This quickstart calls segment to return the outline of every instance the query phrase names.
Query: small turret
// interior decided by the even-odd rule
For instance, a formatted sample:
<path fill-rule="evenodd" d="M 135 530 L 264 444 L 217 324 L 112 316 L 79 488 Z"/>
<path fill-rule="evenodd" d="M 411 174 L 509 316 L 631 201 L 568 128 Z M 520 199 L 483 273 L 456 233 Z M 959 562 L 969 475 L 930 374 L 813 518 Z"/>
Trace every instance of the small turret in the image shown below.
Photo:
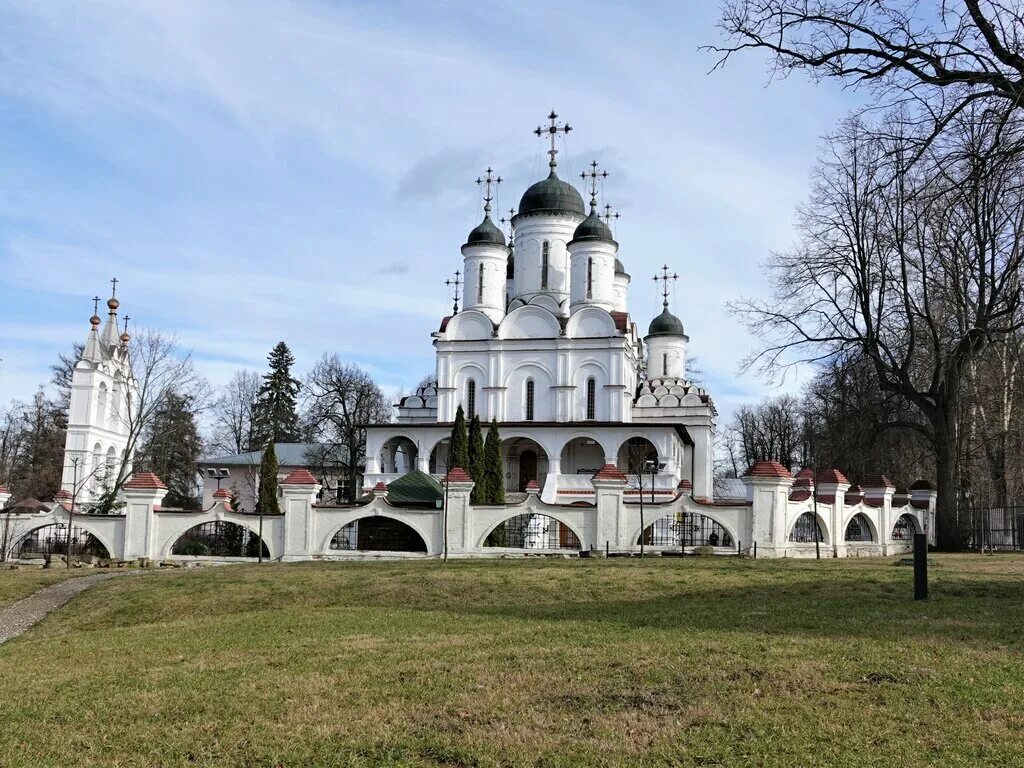
<path fill-rule="evenodd" d="M 582 177 L 591 180 L 590 215 L 575 228 L 572 240 L 568 244 L 571 273 L 571 308 L 589 305 L 596 306 L 612 311 L 615 307 L 614 284 L 616 257 L 618 246 L 610 229 L 597 212 L 597 178 L 607 178 L 608 172 L 597 172 L 598 162 L 592 161 L 590 172 L 583 172 Z"/>
<path fill-rule="evenodd" d="M 648 350 L 647 377 L 686 379 L 686 353 L 689 339 L 680 320 L 668 310 L 668 302 L 669 282 L 679 278 L 676 274 L 669 275 L 667 265 L 664 265 L 661 275 L 656 275 L 654 279 L 662 283 L 663 307 L 662 313 L 653 319 L 644 340 Z"/>
<path fill-rule="evenodd" d="M 501 177 L 494 178 L 492 169 L 488 167 L 485 177 L 477 178 L 477 183 L 485 186 L 483 220 L 470 232 L 466 243 L 461 247 L 464 258 L 464 310 L 478 310 L 484 313 L 495 323 L 499 323 L 505 314 L 506 274 L 510 250 L 506 244 L 504 234 L 490 219 L 493 186 L 501 183 Z"/>

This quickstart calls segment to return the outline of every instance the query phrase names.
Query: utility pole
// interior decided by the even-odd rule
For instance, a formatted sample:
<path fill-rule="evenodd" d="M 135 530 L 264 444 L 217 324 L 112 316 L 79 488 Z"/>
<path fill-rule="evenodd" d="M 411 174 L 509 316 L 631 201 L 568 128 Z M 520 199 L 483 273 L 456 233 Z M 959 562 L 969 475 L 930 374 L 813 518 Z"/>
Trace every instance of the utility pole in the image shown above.
<path fill-rule="evenodd" d="M 81 458 L 77 456 L 72 459 L 73 470 L 72 497 L 69 513 L 68 528 L 66 551 L 66 568 L 70 569 L 73 522 L 75 507 L 77 502 L 78 484 L 78 469 Z"/>

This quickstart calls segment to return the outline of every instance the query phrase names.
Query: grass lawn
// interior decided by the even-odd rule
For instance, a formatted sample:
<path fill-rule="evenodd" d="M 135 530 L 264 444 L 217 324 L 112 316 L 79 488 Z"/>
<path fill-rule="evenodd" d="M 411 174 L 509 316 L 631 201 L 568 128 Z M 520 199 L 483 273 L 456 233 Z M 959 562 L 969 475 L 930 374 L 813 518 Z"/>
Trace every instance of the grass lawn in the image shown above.
<path fill-rule="evenodd" d="M 86 569 L 73 569 L 69 570 L 61 562 L 59 567 L 55 562 L 51 569 L 44 569 L 34 566 L 23 566 L 15 570 L 9 569 L 9 564 L 0 563 L 0 609 L 5 607 L 31 594 L 37 590 L 68 578 L 94 574 L 98 571 Z"/>
<path fill-rule="evenodd" d="M 175 766 L 441 765 L 1024 766 L 1024 556 L 937 556 L 932 572 L 932 601 L 912 602 L 912 571 L 885 560 L 757 561 L 706 558 L 593 561 L 479 561 L 236 566 L 106 582 L 86 592 L 17 640 L 0 646 L 0 766 Z M 0 591 L 13 572 L 0 572 Z"/>

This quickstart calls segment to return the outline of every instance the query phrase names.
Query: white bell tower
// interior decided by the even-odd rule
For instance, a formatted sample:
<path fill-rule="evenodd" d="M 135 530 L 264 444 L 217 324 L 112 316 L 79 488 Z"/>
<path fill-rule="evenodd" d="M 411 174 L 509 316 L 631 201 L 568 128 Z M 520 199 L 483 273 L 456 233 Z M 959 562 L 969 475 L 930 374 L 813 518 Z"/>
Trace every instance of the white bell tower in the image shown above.
<path fill-rule="evenodd" d="M 107 301 L 108 319 L 100 331 L 101 318 L 97 314 L 99 297 L 94 297 L 94 313 L 90 320 L 91 328 L 81 357 L 73 370 L 61 488 L 63 497 L 75 496 L 78 503 L 94 501 L 116 481 L 128 448 L 132 409 L 137 404 L 137 387 L 131 369 L 127 315 L 124 320 L 124 329 L 119 334 L 117 311 L 119 306 L 114 278 L 111 298 Z M 126 464 L 124 472 L 129 473 L 131 468 Z"/>

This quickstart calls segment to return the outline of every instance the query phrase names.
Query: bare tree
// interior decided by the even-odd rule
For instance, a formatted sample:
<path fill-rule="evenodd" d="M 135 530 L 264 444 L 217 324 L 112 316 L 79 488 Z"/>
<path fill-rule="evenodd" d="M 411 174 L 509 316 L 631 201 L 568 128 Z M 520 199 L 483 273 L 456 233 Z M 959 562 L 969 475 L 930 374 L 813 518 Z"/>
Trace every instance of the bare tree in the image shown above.
<path fill-rule="evenodd" d="M 240 370 L 235 373 L 230 381 L 221 391 L 212 405 L 212 415 L 213 433 L 210 445 L 212 449 L 226 453 L 238 454 L 253 450 L 254 425 L 254 409 L 261 382 L 258 372 L 247 370 Z"/>
<path fill-rule="evenodd" d="M 857 120 L 849 121 L 830 144 L 828 154 L 816 171 L 809 205 L 799 215 L 800 242 L 792 252 L 775 255 L 767 266 L 775 296 L 768 302 L 745 301 L 733 307 L 767 343 L 760 353 L 746 362 L 768 372 L 798 361 L 823 361 L 864 355 L 871 362 L 881 389 L 904 396 L 924 417 L 924 423 L 908 422 L 931 441 L 936 455 L 938 540 L 941 548 L 957 549 L 958 414 L 963 376 L 968 364 L 989 344 L 1021 328 L 1021 246 L 1024 242 L 1024 177 L 1019 147 L 1020 125 L 999 115 L 973 112 L 958 121 L 943 143 L 932 143 L 924 163 L 915 163 L 916 147 L 890 132 L 873 133 Z"/>
<path fill-rule="evenodd" d="M 776 461 L 791 469 L 798 464 L 802 466 L 806 461 L 807 452 L 801 402 L 793 395 L 781 395 L 756 404 L 741 407 L 728 425 L 725 436 L 727 450 L 733 461 L 735 476 L 742 476 L 744 471 L 758 461 Z"/>
<path fill-rule="evenodd" d="M 393 408 L 368 373 L 356 365 L 343 363 L 336 354 L 325 354 L 307 377 L 308 421 L 316 427 L 319 442 L 324 444 L 326 454 L 341 453 L 347 457 L 349 493 L 355 492 L 361 468 L 365 467 L 366 425 L 390 422 Z"/>
<path fill-rule="evenodd" d="M 986 0 L 813 0 L 726 0 L 719 25 L 727 39 L 726 45 L 705 47 L 721 56 L 714 68 L 722 66 L 733 53 L 752 49 L 767 51 L 772 57 L 773 71 L 784 75 L 795 70 L 807 71 L 813 78 L 832 78 L 849 85 L 870 85 L 877 97 L 874 106 L 901 104 L 912 109 L 902 113 L 922 129 L 919 135 L 925 145 L 954 122 L 961 113 L 983 103 L 1007 114 L 1024 104 L 1024 15 L 1018 2 Z"/>
<path fill-rule="evenodd" d="M 124 453 L 110 477 L 104 482 L 104 492 L 95 505 L 95 512 L 108 513 L 117 506 L 119 493 L 130 475 L 133 459 L 144 437 L 173 396 L 190 399 L 196 411 L 201 410 L 208 396 L 209 388 L 205 379 L 194 370 L 190 353 L 180 349 L 176 337 L 153 330 L 142 330 L 133 338 L 130 348 L 131 373 L 135 386 L 127 389 L 126 406 L 120 414 L 127 436 Z"/>

